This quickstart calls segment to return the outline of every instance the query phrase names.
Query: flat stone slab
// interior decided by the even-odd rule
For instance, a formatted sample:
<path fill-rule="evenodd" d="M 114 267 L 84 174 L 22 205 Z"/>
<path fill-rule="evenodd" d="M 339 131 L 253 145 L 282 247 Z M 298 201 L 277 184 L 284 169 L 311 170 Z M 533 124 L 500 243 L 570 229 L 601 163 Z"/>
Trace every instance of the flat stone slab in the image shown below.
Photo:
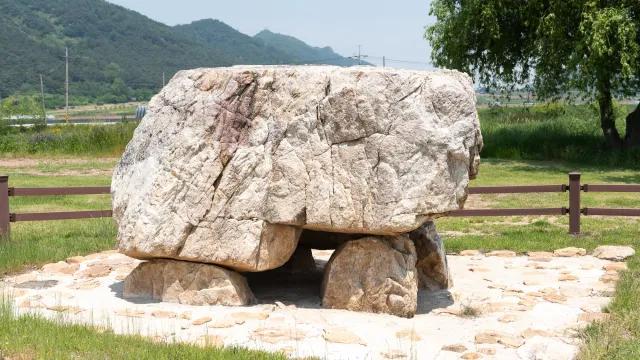
<path fill-rule="evenodd" d="M 321 308 L 319 276 L 309 280 L 267 283 L 248 280 L 259 303 L 252 306 L 194 306 L 140 299 L 128 300 L 122 298 L 123 282 L 117 279 L 125 270 L 114 270 L 99 278 L 85 279 L 74 276 L 92 267 L 131 261 L 131 267 L 141 263 L 120 254 L 100 253 L 81 261 L 75 274 L 50 275 L 34 271 L 35 279 L 18 284 L 14 281 L 20 276 L 5 278 L 0 285 L 0 292 L 12 292 L 18 313 L 38 313 L 51 318 L 64 317 L 72 321 L 111 327 L 117 334 L 134 333 L 166 341 L 230 346 L 235 345 L 274 352 L 281 351 L 292 357 L 314 356 L 329 359 L 376 359 L 399 358 L 402 353 L 410 360 L 412 353 L 427 359 L 456 359 L 469 353 L 492 354 L 491 359 L 517 359 L 521 356 L 542 356 L 546 359 L 564 359 L 577 353 L 575 330 L 593 321 L 605 320 L 600 308 L 610 302 L 615 283 L 603 283 L 600 279 L 613 262 L 589 256 L 552 257 L 550 261 L 538 262 L 527 256 L 503 257 L 475 253 L 471 256 L 447 256 L 454 285 L 451 289 L 432 292 L 421 290 L 418 295 L 418 308 L 414 318 L 407 319 L 385 314 L 362 313 Z M 319 273 L 331 256 L 332 251 L 313 251 Z M 558 281 L 563 274 L 577 277 L 574 281 Z M 451 351 L 463 348 L 470 349 L 462 353 Z M 481 268 L 487 271 L 475 272 L 470 268 Z"/>

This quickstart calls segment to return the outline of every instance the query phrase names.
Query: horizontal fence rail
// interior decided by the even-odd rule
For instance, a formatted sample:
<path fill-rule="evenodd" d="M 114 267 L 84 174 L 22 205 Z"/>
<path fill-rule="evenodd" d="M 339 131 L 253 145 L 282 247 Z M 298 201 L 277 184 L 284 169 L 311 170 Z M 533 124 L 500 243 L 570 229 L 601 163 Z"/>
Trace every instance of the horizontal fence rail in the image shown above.
<path fill-rule="evenodd" d="M 582 186 L 584 192 L 640 192 L 640 184 L 636 185 L 632 184 L 624 185 L 592 185 L 586 184 Z"/>
<path fill-rule="evenodd" d="M 60 212 L 40 213 L 11 214 L 11 222 L 40 221 L 60 220 L 81 219 L 93 218 L 112 217 L 112 210 L 92 210 L 90 211 Z"/>
<path fill-rule="evenodd" d="M 568 211 L 566 207 L 560 208 L 521 208 L 499 209 L 475 209 L 451 211 L 447 216 L 458 217 L 495 216 L 516 216 L 539 215 L 566 215 Z"/>
<path fill-rule="evenodd" d="M 9 196 L 43 196 L 66 195 L 85 195 L 106 194 L 110 194 L 110 187 L 71 187 L 49 188 L 19 188 L 9 187 Z"/>
<path fill-rule="evenodd" d="M 448 215 L 454 217 L 477 217 L 510 216 L 569 215 L 569 234 L 580 234 L 580 223 L 581 215 L 588 216 L 640 216 L 640 209 L 624 208 L 581 208 L 580 196 L 582 192 L 640 192 L 640 184 L 584 184 L 580 184 L 580 173 L 569 173 L 569 184 L 545 185 L 515 186 L 473 187 L 468 189 L 468 195 L 496 194 L 553 193 L 569 192 L 569 207 L 549 208 L 474 209 L 460 210 L 451 211 Z M 72 195 L 93 195 L 110 194 L 110 186 L 96 187 L 25 188 L 8 187 L 8 176 L 0 174 L 0 240 L 8 238 L 10 230 L 10 222 L 17 222 L 81 219 L 112 217 L 112 210 L 100 210 L 40 213 L 10 213 L 9 204 L 9 197 L 18 196 L 49 196 Z"/>
<path fill-rule="evenodd" d="M 498 194 L 521 193 L 539 193 L 562 192 L 566 192 L 568 189 L 566 185 L 562 184 L 560 185 L 544 185 L 522 186 L 506 186 L 484 187 L 470 187 L 468 190 L 468 194 Z"/>

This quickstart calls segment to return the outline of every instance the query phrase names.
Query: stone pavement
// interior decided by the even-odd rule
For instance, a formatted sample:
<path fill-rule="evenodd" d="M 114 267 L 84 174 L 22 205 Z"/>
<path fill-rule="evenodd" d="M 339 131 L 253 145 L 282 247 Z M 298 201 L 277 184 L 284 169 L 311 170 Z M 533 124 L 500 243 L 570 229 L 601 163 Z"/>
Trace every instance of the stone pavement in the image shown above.
<path fill-rule="evenodd" d="M 282 274 L 270 278 L 268 272 L 247 278 L 260 304 L 247 307 L 212 306 L 200 307 L 142 299 L 131 301 L 122 298 L 123 280 L 140 262 L 112 251 L 68 259 L 64 262 L 44 266 L 42 270 L 3 279 L 0 287 L 11 293 L 20 313 L 36 312 L 48 317 L 62 316 L 69 320 L 112 328 L 117 333 L 138 333 L 158 341 L 185 342 L 216 346 L 236 345 L 269 351 L 280 351 L 295 357 L 312 356 L 335 359 L 571 359 L 577 351 L 576 331 L 591 321 L 600 321 L 609 315 L 599 312 L 611 299 L 619 271 L 626 269 L 626 263 L 603 260 L 587 255 L 580 249 L 565 249 L 552 253 L 531 253 L 527 256 L 518 256 L 509 250 L 484 254 L 470 250 L 448 258 L 454 284 L 450 290 L 435 292 L 419 291 L 417 315 L 412 320 L 388 315 L 322 309 L 319 294 L 322 268 L 331 255 L 332 251 L 313 251 L 320 270 L 314 274 L 298 274 L 289 278 Z"/>

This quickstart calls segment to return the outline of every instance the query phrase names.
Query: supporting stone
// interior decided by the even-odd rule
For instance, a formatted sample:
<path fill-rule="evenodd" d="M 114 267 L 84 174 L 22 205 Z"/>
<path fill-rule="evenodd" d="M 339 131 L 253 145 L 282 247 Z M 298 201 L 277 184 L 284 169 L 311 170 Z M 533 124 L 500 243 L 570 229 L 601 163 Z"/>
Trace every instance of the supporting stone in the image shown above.
<path fill-rule="evenodd" d="M 255 302 L 255 298 L 248 286 L 246 279 L 238 273 L 213 265 L 171 260 L 154 260 L 142 263 L 125 278 L 123 296 L 129 298 L 151 297 L 168 302 L 175 302 L 188 305 L 222 305 L 233 306 L 246 305 Z"/>
<path fill-rule="evenodd" d="M 417 306 L 416 252 L 413 243 L 406 234 L 395 236 L 372 236 L 346 242 L 334 252 L 326 267 L 321 289 L 321 293 L 323 306 L 328 308 L 367 312 L 384 313 L 410 318 L 415 314 Z"/>
<path fill-rule="evenodd" d="M 451 288 L 453 284 L 448 265 L 446 255 L 442 238 L 438 235 L 434 221 L 428 221 L 417 229 L 408 234 L 413 243 L 414 243 L 417 255 L 417 261 L 416 266 L 419 284 L 419 288 L 430 290 L 438 290 Z"/>

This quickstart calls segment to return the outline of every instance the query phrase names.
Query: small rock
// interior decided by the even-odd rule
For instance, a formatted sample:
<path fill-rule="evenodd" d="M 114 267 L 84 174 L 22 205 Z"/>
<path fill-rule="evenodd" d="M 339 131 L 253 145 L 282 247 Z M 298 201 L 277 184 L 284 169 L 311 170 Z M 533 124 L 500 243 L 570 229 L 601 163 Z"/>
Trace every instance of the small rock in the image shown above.
<path fill-rule="evenodd" d="M 191 320 L 192 316 L 192 312 L 191 311 L 187 311 L 183 313 L 179 316 L 180 319 Z"/>
<path fill-rule="evenodd" d="M 489 272 L 490 270 L 486 268 L 475 267 L 471 267 L 470 269 L 469 267 L 469 271 L 474 272 Z"/>
<path fill-rule="evenodd" d="M 557 289 L 549 287 L 548 287 L 540 290 L 538 291 L 546 295 L 556 293 L 557 291 Z"/>
<path fill-rule="evenodd" d="M 475 335 L 474 340 L 475 344 L 497 344 L 498 342 L 497 337 L 492 334 L 486 333 L 480 333 Z"/>
<path fill-rule="evenodd" d="M 544 297 L 542 296 L 546 295 L 541 292 L 528 292 L 530 293 L 526 293 L 525 295 L 531 297 Z"/>
<path fill-rule="evenodd" d="M 414 341 L 418 341 L 422 340 L 421 336 L 412 329 L 405 329 L 407 330 L 403 330 L 396 332 L 396 336 L 398 339 L 402 339 Z"/>
<path fill-rule="evenodd" d="M 101 285 L 100 281 L 96 279 L 91 279 L 93 280 L 89 280 L 83 281 L 69 285 L 68 288 L 76 290 L 92 290 L 99 287 Z"/>
<path fill-rule="evenodd" d="M 516 321 L 520 319 L 520 317 L 514 314 L 507 314 L 503 316 L 497 320 L 503 323 L 510 323 Z"/>
<path fill-rule="evenodd" d="M 224 342 L 222 338 L 220 336 L 214 335 L 204 335 L 202 336 L 201 336 L 196 339 L 196 343 L 198 346 L 219 348 L 224 346 Z"/>
<path fill-rule="evenodd" d="M 448 351 L 453 352 L 460 353 L 464 352 L 468 350 L 467 347 L 462 344 L 455 344 L 451 345 L 446 345 L 442 347 L 443 352 L 444 351 Z"/>
<path fill-rule="evenodd" d="M 540 285 L 540 282 L 536 280 L 525 280 L 524 279 L 523 284 L 527 286 L 531 286 Z"/>
<path fill-rule="evenodd" d="M 65 260 L 66 263 L 69 264 L 79 264 L 86 260 L 85 259 L 83 256 L 73 256 L 75 257 L 70 257 Z"/>
<path fill-rule="evenodd" d="M 481 252 L 478 250 L 462 250 L 459 255 L 462 256 L 477 256 L 481 255 Z"/>
<path fill-rule="evenodd" d="M 14 285 L 14 288 L 24 289 L 41 290 L 51 288 L 57 285 L 59 281 L 55 280 L 42 280 L 40 281 L 28 281 L 24 282 Z"/>
<path fill-rule="evenodd" d="M 156 318 L 174 318 L 178 315 L 174 312 L 170 311 L 156 310 L 151 313 L 152 316 Z"/>
<path fill-rule="evenodd" d="M 407 354 L 400 350 L 393 350 L 386 352 L 382 352 L 381 355 L 383 358 L 390 359 L 401 359 L 408 358 Z"/>
<path fill-rule="evenodd" d="M 608 313 L 584 313 L 578 315 L 578 321 L 589 322 L 600 322 L 608 320 L 610 318 L 610 314 Z"/>
<path fill-rule="evenodd" d="M 305 332 L 299 329 L 273 327 L 271 328 L 261 328 L 254 331 L 251 335 L 251 339 L 259 341 L 266 342 L 272 344 L 276 344 L 280 342 L 287 341 L 297 341 L 301 340 L 305 338 L 306 334 Z"/>
<path fill-rule="evenodd" d="M 203 317 L 198 319 L 192 322 L 192 325 L 197 326 L 199 326 L 207 323 L 212 321 L 212 318 L 210 317 Z"/>
<path fill-rule="evenodd" d="M 595 283 L 593 287 L 593 296 L 612 297 L 614 296 L 615 292 L 615 283 L 613 282 L 609 282 L 607 283 L 600 281 L 596 283 Z"/>
<path fill-rule="evenodd" d="M 263 305 L 262 308 L 263 311 L 270 313 L 276 310 L 276 305 L 270 304 L 266 304 L 268 305 Z"/>
<path fill-rule="evenodd" d="M 554 335 L 544 330 L 536 330 L 529 328 L 522 332 L 522 336 L 526 339 L 530 339 L 536 336 L 548 337 L 552 337 Z"/>
<path fill-rule="evenodd" d="M 564 285 L 560 287 L 560 293 L 565 296 L 571 298 L 587 297 L 591 295 L 592 291 L 592 289 L 591 288 L 576 286 Z"/>
<path fill-rule="evenodd" d="M 28 273 L 30 274 L 23 274 L 15 277 L 15 283 L 19 284 L 22 283 L 30 281 L 34 281 L 37 280 L 37 275 L 33 273 Z"/>
<path fill-rule="evenodd" d="M 259 320 L 264 320 L 268 318 L 269 318 L 269 314 L 265 312 L 236 312 L 231 314 L 232 317 L 237 320 L 244 320 L 244 321 L 252 319 Z"/>
<path fill-rule="evenodd" d="M 229 328 L 238 325 L 237 321 L 245 322 L 242 320 L 234 320 L 226 318 L 219 320 L 216 321 L 212 324 L 207 327 L 212 328 Z"/>
<path fill-rule="evenodd" d="M 505 336 L 503 337 L 499 337 L 498 339 L 498 343 L 511 348 L 518 348 L 522 346 L 525 342 L 522 338 L 518 337 L 510 336 Z"/>
<path fill-rule="evenodd" d="M 461 313 L 460 309 L 452 308 L 439 308 L 437 309 L 432 310 L 432 311 L 433 314 L 438 315 L 442 314 L 459 316 L 462 314 Z"/>
<path fill-rule="evenodd" d="M 506 289 L 507 287 L 506 285 L 498 284 L 491 284 L 487 287 L 491 289 Z"/>
<path fill-rule="evenodd" d="M 323 336 L 326 341 L 330 342 L 348 344 L 353 344 L 366 345 L 366 343 L 358 336 L 346 329 L 342 327 L 332 326 L 334 327 L 325 328 Z"/>
<path fill-rule="evenodd" d="M 116 315 L 131 317 L 142 317 L 146 314 L 143 310 L 125 309 L 117 309 L 114 311 Z"/>
<path fill-rule="evenodd" d="M 543 262 L 548 262 L 552 261 L 552 257 L 533 257 L 529 259 L 530 261 Z"/>
<path fill-rule="evenodd" d="M 487 257 L 491 257 L 494 256 L 498 257 L 511 258 L 516 257 L 516 253 L 514 251 L 506 250 L 500 250 L 496 251 L 493 251 L 486 254 Z"/>
<path fill-rule="evenodd" d="M 464 354 L 459 358 L 462 359 L 469 360 L 473 360 L 482 358 L 482 355 L 478 353 L 474 352 L 469 352 Z"/>
<path fill-rule="evenodd" d="M 523 299 L 517 304 L 520 305 L 528 307 L 532 307 L 536 305 L 537 303 L 537 301 L 530 299 Z"/>
<path fill-rule="evenodd" d="M 545 257 L 543 258 L 549 257 L 553 257 L 553 253 L 549 252 L 541 251 L 530 251 L 526 253 L 530 258 L 541 257 Z"/>
<path fill-rule="evenodd" d="M 603 275 L 601 276 L 599 280 L 602 282 L 607 283 L 613 283 L 618 281 L 619 279 L 619 275 L 617 271 L 608 271 Z"/>
<path fill-rule="evenodd" d="M 553 252 L 554 256 L 559 257 L 575 257 L 582 256 L 586 255 L 586 249 L 573 247 L 569 247 L 565 248 L 556 250 Z"/>
<path fill-rule="evenodd" d="M 504 267 L 506 269 L 514 269 L 518 268 L 518 266 L 511 264 L 505 264 Z"/>
<path fill-rule="evenodd" d="M 41 270 L 41 272 L 46 274 L 53 275 L 70 275 L 74 273 L 79 269 L 80 265 L 78 264 L 69 264 L 65 262 L 61 261 L 60 262 L 49 264 L 44 265 Z"/>
<path fill-rule="evenodd" d="M 90 267 L 84 270 L 77 274 L 77 278 L 91 278 L 104 277 L 109 275 L 112 269 L 108 266 L 103 265 L 100 265 L 96 266 Z"/>
<path fill-rule="evenodd" d="M 565 303 L 567 299 L 565 296 L 557 294 L 549 294 L 543 297 L 544 300 L 554 303 Z"/>
<path fill-rule="evenodd" d="M 286 305 L 279 301 L 277 301 L 276 300 L 275 305 L 281 309 L 286 309 L 287 307 Z"/>
<path fill-rule="evenodd" d="M 602 259 L 616 261 L 622 261 L 629 257 L 633 256 L 635 254 L 635 250 L 631 247 L 627 246 L 598 246 L 594 251 L 593 256 Z"/>
<path fill-rule="evenodd" d="M 569 270 L 564 270 L 560 271 L 560 274 L 564 275 L 569 274 L 571 274 L 571 271 Z"/>
<path fill-rule="evenodd" d="M 575 281 L 580 279 L 577 276 L 573 275 L 561 275 L 558 279 L 558 281 Z"/>
<path fill-rule="evenodd" d="M 487 355 L 495 355 L 497 352 L 495 348 L 492 348 L 487 347 L 483 348 L 479 348 L 478 347 L 477 352 L 480 353 Z"/>
<path fill-rule="evenodd" d="M 617 263 L 613 263 L 607 264 L 603 266 L 603 270 L 608 271 L 606 272 L 613 271 L 623 271 L 628 269 L 628 267 L 626 263 L 622 262 L 615 262 Z"/>

